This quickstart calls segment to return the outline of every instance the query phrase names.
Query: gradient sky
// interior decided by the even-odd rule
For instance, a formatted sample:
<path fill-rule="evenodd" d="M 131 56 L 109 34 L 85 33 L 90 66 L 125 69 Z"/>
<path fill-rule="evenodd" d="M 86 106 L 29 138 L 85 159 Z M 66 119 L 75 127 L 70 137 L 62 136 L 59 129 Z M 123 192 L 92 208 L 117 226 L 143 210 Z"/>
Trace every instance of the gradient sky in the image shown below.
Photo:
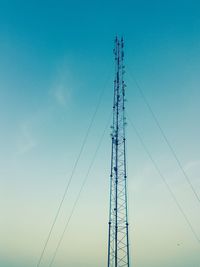
<path fill-rule="evenodd" d="M 131 77 L 136 78 L 176 152 L 196 191 L 200 194 L 200 147 L 199 143 L 200 129 L 199 119 L 200 111 L 200 2 L 191 0 L 162 0 L 86 1 L 40 1 L 19 1 L 0 0 L 0 201 L 1 218 L 0 223 L 0 267 L 35 267 L 78 153 L 102 90 L 105 90 L 96 118 L 76 171 L 59 219 L 40 267 L 47 267 L 72 206 L 109 117 L 112 109 L 113 80 L 114 74 L 113 43 L 116 33 L 125 37 L 125 58 L 127 69 L 126 79 L 127 87 L 127 111 L 192 224 L 200 239 L 200 207 L 179 169 Z M 200 267 L 200 244 L 195 238 L 144 150 L 129 123 L 127 128 L 128 150 L 129 208 L 131 243 L 131 267 Z M 54 267 L 106 267 L 110 150 L 110 130 L 108 126 L 104 139 L 77 207 L 55 261 Z"/>

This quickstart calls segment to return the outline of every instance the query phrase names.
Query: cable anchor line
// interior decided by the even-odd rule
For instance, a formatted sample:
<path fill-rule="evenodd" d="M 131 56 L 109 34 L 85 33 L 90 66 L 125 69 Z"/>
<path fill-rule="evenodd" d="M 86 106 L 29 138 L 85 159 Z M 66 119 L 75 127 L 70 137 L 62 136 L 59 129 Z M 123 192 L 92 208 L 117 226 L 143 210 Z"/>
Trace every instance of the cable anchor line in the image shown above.
<path fill-rule="evenodd" d="M 47 247 L 49 242 L 52 235 L 53 230 L 55 226 L 62 207 L 67 195 L 70 185 L 72 181 L 80 159 L 84 149 L 89 136 L 91 130 L 93 125 L 103 97 L 105 89 L 105 86 L 108 81 L 109 77 L 108 77 L 100 93 L 98 101 L 93 114 L 91 118 L 90 122 L 85 135 L 79 152 L 75 162 L 70 176 L 65 187 L 64 192 L 63 194 L 57 210 L 54 218 L 49 231 L 43 247 L 36 265 L 38 267 L 40 267 L 41 263 L 45 253 Z"/>
<path fill-rule="evenodd" d="M 198 243 L 200 244 L 200 239 L 195 229 L 187 215 L 184 210 L 182 206 L 179 202 L 175 194 L 172 190 L 166 179 L 160 169 L 157 163 L 153 157 L 152 156 L 149 150 L 145 144 L 141 135 L 134 124 L 130 118 L 126 112 L 126 114 L 128 119 L 133 129 L 141 144 L 152 163 L 158 173 L 160 177 L 167 189 L 172 198 L 180 213 L 183 217 L 191 232 Z"/>
<path fill-rule="evenodd" d="M 141 87 L 135 78 L 130 75 L 129 76 L 134 82 L 139 91 L 140 94 L 142 98 L 153 118 L 161 134 L 173 156 L 186 181 L 189 186 L 195 197 L 199 203 L 200 205 L 200 197 L 193 185 L 184 169 L 180 160 L 174 148 L 168 138 L 159 121 L 148 100 L 147 99 Z"/>

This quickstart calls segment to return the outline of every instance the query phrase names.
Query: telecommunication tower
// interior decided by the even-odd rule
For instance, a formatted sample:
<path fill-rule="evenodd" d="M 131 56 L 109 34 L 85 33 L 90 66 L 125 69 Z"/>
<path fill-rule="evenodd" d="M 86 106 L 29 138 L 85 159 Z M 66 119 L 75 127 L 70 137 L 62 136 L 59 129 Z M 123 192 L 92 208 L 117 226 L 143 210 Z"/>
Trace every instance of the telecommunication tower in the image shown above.
<path fill-rule="evenodd" d="M 126 146 L 125 127 L 126 123 L 125 112 L 125 90 L 126 86 L 124 80 L 125 69 L 124 62 L 124 42 L 123 38 L 120 39 L 116 36 L 114 52 L 115 60 L 115 70 L 114 89 L 113 112 L 113 120 L 111 138 L 112 136 L 111 159 L 110 190 L 109 224 L 108 239 L 108 267 L 130 267 L 129 252 L 128 210 L 127 201 L 127 182 L 126 159 Z"/>

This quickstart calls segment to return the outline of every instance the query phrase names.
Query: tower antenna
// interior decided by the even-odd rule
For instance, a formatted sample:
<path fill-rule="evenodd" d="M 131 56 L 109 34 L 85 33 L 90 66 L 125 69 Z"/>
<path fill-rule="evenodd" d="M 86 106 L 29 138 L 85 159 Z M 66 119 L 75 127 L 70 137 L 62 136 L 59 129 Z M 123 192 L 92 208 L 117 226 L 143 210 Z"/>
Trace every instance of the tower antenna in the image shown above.
<path fill-rule="evenodd" d="M 112 136 L 111 157 L 110 191 L 109 223 L 108 238 L 108 267 L 130 267 L 129 252 L 128 210 L 127 199 L 127 181 L 126 158 L 126 145 L 125 128 L 126 124 L 125 109 L 125 90 L 126 86 L 124 80 L 125 69 L 124 62 L 124 42 L 123 38 L 120 39 L 116 36 L 114 52 L 115 60 L 115 71 L 114 88 L 113 111 L 113 120 L 111 138 Z"/>

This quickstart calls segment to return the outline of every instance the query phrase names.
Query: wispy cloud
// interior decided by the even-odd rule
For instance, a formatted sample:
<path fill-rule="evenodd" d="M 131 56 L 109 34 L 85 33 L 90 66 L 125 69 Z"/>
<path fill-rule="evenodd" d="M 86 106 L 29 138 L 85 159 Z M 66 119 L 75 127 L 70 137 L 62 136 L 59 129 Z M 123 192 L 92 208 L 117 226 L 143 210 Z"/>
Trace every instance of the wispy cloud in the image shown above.
<path fill-rule="evenodd" d="M 188 171 L 198 168 L 200 168 L 200 159 L 196 159 L 198 160 L 193 160 L 187 163 L 184 169 L 186 170 L 184 171 Z"/>
<path fill-rule="evenodd" d="M 23 123 L 20 128 L 20 132 L 17 144 L 17 154 L 21 155 L 26 153 L 33 149 L 37 144 L 37 143 L 32 133 L 31 128 L 27 123 Z"/>
<path fill-rule="evenodd" d="M 69 100 L 69 90 L 64 85 L 60 84 L 61 85 L 56 86 L 53 91 L 53 94 L 54 98 L 58 105 L 63 106 L 63 107 L 66 106 Z"/>
<path fill-rule="evenodd" d="M 72 78 L 73 76 L 70 69 L 68 65 L 68 60 L 65 58 L 63 58 L 61 62 L 60 61 L 56 71 L 55 72 L 55 79 L 50 90 L 49 89 L 49 94 L 56 104 L 61 107 L 65 107 L 68 105 L 71 98 L 71 86 L 73 83 Z"/>

